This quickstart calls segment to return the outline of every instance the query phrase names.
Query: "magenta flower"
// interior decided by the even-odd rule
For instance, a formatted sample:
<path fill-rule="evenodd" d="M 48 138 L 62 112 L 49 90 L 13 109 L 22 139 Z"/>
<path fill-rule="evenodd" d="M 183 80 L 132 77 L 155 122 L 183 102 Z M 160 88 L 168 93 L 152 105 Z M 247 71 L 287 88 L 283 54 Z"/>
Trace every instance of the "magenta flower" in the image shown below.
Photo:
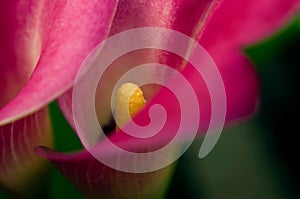
<path fill-rule="evenodd" d="M 285 22 L 299 7 L 299 0 L 267 0 L 263 1 L 187 0 L 156 0 L 150 1 L 128 0 L 50 1 L 32 1 L 13 0 L 0 3 L 0 41 L 1 71 L 0 88 L 2 94 L 0 100 L 0 184 L 22 195 L 38 181 L 37 177 L 44 171 L 45 160 L 36 155 L 34 148 L 40 146 L 52 147 L 51 124 L 48 117 L 47 104 L 57 98 L 63 112 L 73 127 L 73 122 L 71 105 L 72 99 L 71 90 L 77 72 L 83 60 L 94 47 L 109 36 L 129 29 L 141 27 L 163 27 L 181 32 L 193 38 L 206 48 L 218 66 L 225 85 L 227 100 L 227 110 L 226 121 L 228 122 L 249 116 L 255 110 L 259 92 L 258 79 L 249 61 L 242 53 L 242 47 L 265 37 Z M 109 168 L 98 161 L 86 151 L 70 154 L 56 152 L 47 148 L 39 148 L 38 153 L 48 159 L 80 190 L 91 197 L 100 196 L 114 198 L 154 198 L 163 196 L 164 183 L 171 171 L 172 167 L 153 172 L 142 174 L 125 173 Z M 123 60 L 122 64 L 156 61 L 176 67 L 191 83 L 196 92 L 201 105 L 202 123 L 210 116 L 210 99 L 202 77 L 194 73 L 190 65 L 182 66 L 183 61 L 170 54 L 162 52 L 156 54 L 152 53 L 132 54 L 129 59 Z M 112 116 L 106 106 L 108 99 L 102 95 L 98 102 L 102 117 L 108 120 Z M 111 139 L 122 144 L 130 143 L 130 139 L 121 133 L 111 133 Z M 156 101 L 165 102 L 163 91 L 153 97 L 147 106 L 151 106 Z M 157 144 L 157 139 L 149 140 L 145 145 Z M 139 116 L 142 118 L 146 117 L 147 111 L 143 110 Z M 112 159 L 117 158 L 113 153 L 109 154 Z"/>

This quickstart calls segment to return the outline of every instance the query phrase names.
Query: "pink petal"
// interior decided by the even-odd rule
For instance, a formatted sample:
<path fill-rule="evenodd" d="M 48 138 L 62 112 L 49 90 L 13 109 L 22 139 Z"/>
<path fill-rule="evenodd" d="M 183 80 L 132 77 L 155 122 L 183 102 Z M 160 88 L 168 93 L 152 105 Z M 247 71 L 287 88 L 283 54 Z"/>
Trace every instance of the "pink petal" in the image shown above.
<path fill-rule="evenodd" d="M 240 1 L 238 0 L 228 1 L 230 0 L 224 0 L 219 8 L 212 17 L 207 27 L 203 36 L 200 41 L 202 45 L 204 45 L 214 58 L 218 52 L 218 56 L 226 57 L 228 49 L 238 50 L 243 46 L 256 42 L 268 36 L 282 25 L 297 12 L 299 12 L 300 6 L 300 2 L 297 0 L 289 0 L 285 1 L 277 0 L 266 0 L 262 2 L 251 0 Z"/>
<path fill-rule="evenodd" d="M 93 47 L 101 41 L 107 36 L 116 8 L 116 1 L 106 0 L 91 0 L 83 1 L 79 0 L 65 1 L 51 1 L 53 0 L 37 4 L 32 2 L 23 5 L 23 1 L 13 1 L 11 6 L 4 6 L 3 9 L 8 9 L 3 13 L 9 13 L 3 19 L 2 23 L 12 21 L 16 23 L 4 33 L 6 38 L 11 39 L 21 36 L 13 48 L 9 50 L 7 56 L 5 53 L 2 60 L 6 60 L 0 70 L 9 71 L 12 63 L 15 69 L 5 75 L 7 84 L 4 86 L 5 90 L 0 92 L 9 92 L 6 88 L 10 90 L 15 87 L 12 92 L 7 94 L 3 103 L 12 98 L 16 93 L 25 83 L 34 67 L 35 69 L 25 87 L 6 105 L 0 111 L 0 124 L 2 125 L 35 111 L 42 107 L 71 87 L 77 70 L 83 60 Z M 11 87 L 6 87 L 12 75 L 16 72 L 20 72 L 23 70 L 27 72 L 20 84 L 16 86 L 12 83 Z M 35 49 L 33 55 L 22 54 L 25 49 Z M 28 66 L 25 69 L 20 69 L 23 59 Z M 32 38 L 36 38 L 33 44 L 30 44 Z M 5 43 L 8 46 L 12 43 Z M 20 7 L 20 11 L 15 10 Z M 26 20 L 30 21 L 25 23 Z M 37 65 L 35 65 L 38 59 Z"/>
<path fill-rule="evenodd" d="M 20 90 L 27 82 L 38 60 L 41 49 L 41 43 L 39 33 L 39 20 L 41 13 L 43 4 L 42 1 L 24 1 L 21 3 L 17 1 L 0 1 L 0 25 L 1 29 L 0 34 L 0 75 L 0 92 L 1 90 L 0 107 L 1 107 L 10 101 Z"/>
<path fill-rule="evenodd" d="M 117 13 L 114 19 L 112 28 L 110 34 L 111 35 L 130 29 L 142 27 L 160 27 L 169 28 L 183 33 L 192 37 L 199 36 L 203 29 L 206 24 L 207 19 L 211 16 L 212 11 L 217 7 L 219 0 L 206 0 L 202 1 L 192 0 L 187 1 L 183 0 L 155 0 L 150 2 L 138 0 L 121 0 L 118 5 Z"/>
<path fill-rule="evenodd" d="M 56 152 L 46 148 L 38 148 L 37 152 L 46 158 L 50 159 L 55 166 L 61 171 L 63 175 L 73 183 L 80 191 L 84 193 L 90 198 L 100 198 L 121 199 L 144 198 L 163 198 L 173 166 L 173 165 L 155 172 L 138 174 L 121 172 L 110 168 L 100 163 L 87 152 L 83 152 L 75 154 L 64 154 Z"/>
<path fill-rule="evenodd" d="M 296 0 L 280 1 L 282 0 L 268 0 L 261 2 L 249 0 L 243 1 L 235 0 L 233 1 L 225 0 L 217 10 L 209 22 L 200 40 L 200 44 L 204 46 L 214 60 L 223 76 L 227 94 L 227 119 L 230 120 L 246 116 L 253 112 L 257 101 L 259 88 L 257 78 L 250 62 L 245 57 L 242 52 L 243 47 L 266 37 L 282 25 L 287 22 L 288 18 L 300 8 L 300 2 Z"/>
<path fill-rule="evenodd" d="M 36 185 L 42 180 L 45 169 L 49 166 L 46 161 L 41 158 L 34 152 L 34 148 L 39 145 L 52 146 L 52 136 L 49 118 L 47 109 L 43 109 L 22 119 L 0 127 L 0 184 L 14 192 L 24 196 L 36 188 Z"/>

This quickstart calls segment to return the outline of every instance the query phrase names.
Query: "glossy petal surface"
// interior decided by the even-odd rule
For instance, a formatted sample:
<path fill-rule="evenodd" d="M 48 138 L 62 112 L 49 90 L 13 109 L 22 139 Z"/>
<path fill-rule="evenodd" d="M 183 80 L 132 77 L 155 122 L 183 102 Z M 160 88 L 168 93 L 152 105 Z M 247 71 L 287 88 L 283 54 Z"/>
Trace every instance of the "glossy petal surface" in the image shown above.
<path fill-rule="evenodd" d="M 16 86 L 19 89 L 12 89 L 15 85 L 5 86 L 3 91 L 6 100 L 2 103 L 8 102 L 8 99 L 14 98 L 0 110 L 0 124 L 5 124 L 11 121 L 33 112 L 44 106 L 72 86 L 76 72 L 82 61 L 92 48 L 107 36 L 116 7 L 116 1 L 107 0 L 99 1 L 94 0 L 90 1 L 65 1 L 44 1 L 35 7 L 35 2 L 31 1 L 27 4 L 22 1 L 14 1 L 10 3 L 2 3 L 12 5 L 3 5 L 3 9 L 7 8 L 4 13 L 3 21 L 13 21 L 17 25 L 11 25 L 10 29 L 4 32 L 4 38 L 14 39 L 15 36 L 22 41 L 13 40 L 17 43 L 7 52 L 8 56 L 4 54 L 2 70 L 7 84 L 10 79 L 14 79 L 21 75 L 22 70 L 29 71 L 20 84 Z M 34 45 L 33 55 L 29 55 L 23 54 L 23 50 L 32 49 L 32 45 Z M 10 46 L 12 41 L 3 40 L 4 44 L 4 50 L 1 45 L 1 50 L 5 51 L 5 46 Z M 15 69 L 10 71 L 10 64 L 16 65 Z M 31 37 L 39 45 L 31 44 Z M 25 62 L 28 66 L 22 67 L 24 59 L 29 61 Z M 15 11 L 19 7 L 25 10 Z M 21 91 L 15 96 L 14 96 L 20 89 Z M 30 17 L 23 16 L 24 13 Z M 32 75 L 30 72 L 34 67 Z M 18 37 L 19 33 L 23 37 Z M 25 83 L 30 75 L 30 79 Z"/>

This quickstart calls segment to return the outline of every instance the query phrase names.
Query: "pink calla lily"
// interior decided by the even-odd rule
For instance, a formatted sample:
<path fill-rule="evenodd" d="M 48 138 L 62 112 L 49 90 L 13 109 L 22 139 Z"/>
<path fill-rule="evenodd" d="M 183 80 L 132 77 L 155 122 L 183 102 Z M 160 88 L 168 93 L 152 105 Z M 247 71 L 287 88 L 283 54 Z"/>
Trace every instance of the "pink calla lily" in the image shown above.
<path fill-rule="evenodd" d="M 200 42 L 210 54 L 218 66 L 224 82 L 227 96 L 227 122 L 248 116 L 255 110 L 259 92 L 258 79 L 249 60 L 243 56 L 241 48 L 245 45 L 249 44 L 265 37 L 285 22 L 299 7 L 299 0 L 268 0 L 261 2 L 248 0 L 242 1 L 235 0 L 229 1 L 223 0 L 156 0 L 152 1 L 132 0 L 47 1 L 31 1 L 13 0 L 0 3 L 0 50 L 1 61 L 0 68 L 1 72 L 0 87 L 2 93 L 0 101 L 0 170 L 0 183 L 12 190 L 20 193 L 25 192 L 32 176 L 39 175 L 40 169 L 34 169 L 39 165 L 43 164 L 33 153 L 33 148 L 39 146 L 46 146 L 51 147 L 51 130 L 46 109 L 47 104 L 57 98 L 63 112 L 71 125 L 73 125 L 72 110 L 72 91 L 69 90 L 74 83 L 75 76 L 83 60 L 94 47 L 109 36 L 129 29 L 148 26 L 169 28 L 183 33 Z M 117 171 L 106 166 L 99 162 L 86 151 L 72 154 L 59 153 L 47 148 L 38 148 L 38 153 L 48 159 L 77 187 L 83 192 L 92 197 L 100 196 L 112 198 L 154 198 L 161 197 L 164 193 L 163 183 L 171 172 L 172 166 L 154 172 L 142 174 L 134 174 Z M 180 71 L 191 83 L 204 109 L 204 120 L 210 116 L 209 94 L 201 77 L 193 72 L 192 67 L 188 64 Z M 181 61 L 169 54 L 159 53 L 159 60 L 166 64 L 169 64 L 180 69 Z M 121 133 L 112 133 L 111 139 L 117 143 L 131 143 L 130 139 Z M 162 90 L 150 100 L 149 106 L 156 101 L 164 102 L 164 91 Z M 107 98 L 101 98 L 100 110 L 104 116 L 110 117 L 105 108 Z M 136 54 L 132 54 L 127 64 L 140 61 Z M 138 119 L 145 120 L 147 113 L 147 107 L 139 114 Z M 140 59 L 158 60 L 156 56 L 148 58 L 144 53 Z M 145 144 L 158 144 L 154 138 Z M 24 161 L 28 167 L 19 167 Z M 26 145 L 19 140 L 26 139 Z M 18 175 L 26 176 L 19 180 Z M 18 178 L 18 184 L 12 183 Z M 107 154 L 116 159 L 114 154 Z"/>

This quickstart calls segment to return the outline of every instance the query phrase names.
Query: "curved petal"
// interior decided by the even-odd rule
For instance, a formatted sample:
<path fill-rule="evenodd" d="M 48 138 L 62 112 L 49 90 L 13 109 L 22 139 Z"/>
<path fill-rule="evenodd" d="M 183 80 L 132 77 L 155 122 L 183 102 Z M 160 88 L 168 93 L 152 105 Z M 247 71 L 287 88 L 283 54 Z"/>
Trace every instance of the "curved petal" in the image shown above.
<path fill-rule="evenodd" d="M 28 32 L 28 38 L 34 37 L 42 43 L 36 47 L 40 53 L 38 62 L 30 79 L 22 90 L 18 94 L 18 95 L 0 110 L 0 124 L 3 125 L 35 111 L 42 107 L 71 87 L 77 70 L 83 60 L 93 47 L 107 36 L 115 11 L 117 2 L 109 0 L 88 0 L 84 1 L 78 0 L 66 1 L 54 1 L 44 1 L 39 10 L 35 10 L 32 12 L 38 12 L 37 16 L 33 19 L 37 21 L 37 31 Z M 14 34 L 20 30 L 27 29 L 26 24 L 20 23 L 13 27 L 7 34 Z M 14 1 L 8 13 L 15 13 L 14 10 L 18 5 L 22 5 L 23 1 Z M 23 55 L 17 54 L 12 58 L 22 62 Z M 34 10 L 34 3 L 29 3 L 25 9 Z M 3 20 L 10 20 L 14 21 L 15 15 L 7 15 L 8 19 L 4 18 Z M 37 55 L 34 55 L 31 62 L 31 68 L 35 63 Z M 24 50 L 21 45 L 28 45 L 24 41 L 20 46 L 20 50 Z M 28 15 L 32 14 L 29 11 Z M 20 12 L 19 15 L 24 14 Z"/>
<path fill-rule="evenodd" d="M 203 0 L 205 1 L 191 0 L 187 1 L 183 0 L 155 0 L 150 2 L 141 0 L 120 0 L 118 6 L 116 15 L 114 19 L 112 28 L 110 34 L 111 35 L 127 30 L 135 28 L 144 27 L 160 27 L 169 28 L 183 33 L 192 37 L 199 36 L 206 24 L 207 19 L 211 16 L 213 10 L 217 7 L 220 0 Z"/>
<path fill-rule="evenodd" d="M 39 25 L 39 17 L 40 17 L 43 5 L 43 1 L 22 1 L 15 0 L 11 1 L 1 1 L 0 4 L 0 69 L 0 90 L 1 94 L 0 103 L 0 107 L 1 107 L 13 98 L 27 82 L 38 60 L 41 48 L 41 43 L 39 35 L 40 28 Z"/>
<path fill-rule="evenodd" d="M 45 172 L 46 166 L 50 166 L 46 162 L 34 153 L 34 148 L 39 145 L 52 146 L 52 133 L 47 109 L 46 108 L 37 112 L 22 119 L 0 127 L 0 184 L 17 193 L 24 196 L 36 188 L 36 186 L 44 176 L 42 174 Z"/>
<path fill-rule="evenodd" d="M 68 179 L 81 191 L 91 198 L 129 199 L 136 198 L 163 198 L 173 166 L 173 165 L 155 172 L 138 174 L 136 173 L 127 173 L 118 171 L 104 165 L 94 158 L 86 151 L 75 154 L 64 154 L 53 151 L 47 148 L 43 147 L 36 150 L 40 155 L 52 161 L 52 162 L 62 173 Z"/>
<path fill-rule="evenodd" d="M 259 88 L 258 83 L 258 78 L 250 62 L 245 57 L 242 52 L 242 47 L 258 40 L 266 37 L 286 22 L 288 18 L 300 8 L 300 2 L 296 0 L 281 1 L 279 0 L 268 0 L 261 2 L 249 0 L 242 1 L 236 0 L 232 1 L 224 0 L 213 16 L 210 20 L 200 40 L 200 44 L 204 46 L 214 60 L 223 76 L 227 94 L 227 119 L 232 120 L 249 115 L 254 109 L 257 101 Z"/>
<path fill-rule="evenodd" d="M 208 24 L 200 40 L 200 42 L 206 49 L 214 60 L 223 76 L 227 94 L 228 116 L 227 120 L 233 120 L 240 117 L 249 115 L 254 110 L 258 95 L 259 88 L 258 83 L 258 79 L 250 62 L 246 59 L 241 50 L 243 46 L 250 44 L 266 37 L 286 22 L 293 13 L 299 11 L 300 6 L 300 2 L 296 0 L 281 1 L 279 0 L 268 0 L 261 2 L 249 0 L 244 1 L 234 0 L 235 1 L 224 0 L 220 7 L 218 8 Z"/>
<path fill-rule="evenodd" d="M 213 16 L 210 20 L 208 25 L 205 30 L 205 32 L 200 39 L 201 44 L 210 52 L 213 57 L 222 55 L 224 59 L 227 55 L 227 51 L 235 49 L 236 50 L 242 46 L 248 45 L 252 43 L 267 37 L 286 22 L 295 13 L 300 11 L 300 2 L 297 0 L 289 0 L 285 1 L 275 0 L 268 0 L 261 2 L 250 0 L 241 1 L 237 0 L 229 1 L 231 0 L 224 0 Z"/>

